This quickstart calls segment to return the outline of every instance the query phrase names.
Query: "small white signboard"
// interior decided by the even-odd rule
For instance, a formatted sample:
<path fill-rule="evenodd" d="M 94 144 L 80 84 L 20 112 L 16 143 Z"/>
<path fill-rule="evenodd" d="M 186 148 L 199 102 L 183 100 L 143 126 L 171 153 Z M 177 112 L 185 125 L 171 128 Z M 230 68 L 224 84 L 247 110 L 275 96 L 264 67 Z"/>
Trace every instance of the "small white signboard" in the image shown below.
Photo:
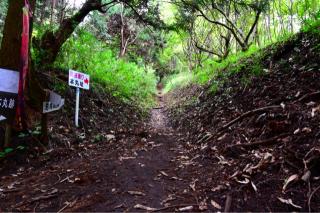
<path fill-rule="evenodd" d="M 89 90 L 90 80 L 90 76 L 86 74 L 72 70 L 69 70 L 69 86 L 76 87 L 76 99 L 75 118 L 75 124 L 77 128 L 79 125 L 79 107 L 80 101 L 79 103 L 80 97 L 80 89 L 82 89 Z"/>
<path fill-rule="evenodd" d="M 43 105 L 43 113 L 48 113 L 59 110 L 61 109 L 65 102 L 65 99 L 61 99 L 63 98 L 59 95 L 51 91 L 50 92 L 50 97 L 48 102 L 44 102 Z"/>
<path fill-rule="evenodd" d="M 2 69 L 0 67 L 0 91 L 2 92 L 18 94 L 19 78 L 19 72 L 10 70 Z"/>
<path fill-rule="evenodd" d="M 72 70 L 69 70 L 69 86 L 71 86 L 87 90 L 89 90 L 90 80 L 90 76 L 86 74 Z"/>
<path fill-rule="evenodd" d="M 17 99 L 19 84 L 19 72 L 0 68 L 0 121 L 6 120 L 10 122 L 14 119 L 16 113 Z"/>

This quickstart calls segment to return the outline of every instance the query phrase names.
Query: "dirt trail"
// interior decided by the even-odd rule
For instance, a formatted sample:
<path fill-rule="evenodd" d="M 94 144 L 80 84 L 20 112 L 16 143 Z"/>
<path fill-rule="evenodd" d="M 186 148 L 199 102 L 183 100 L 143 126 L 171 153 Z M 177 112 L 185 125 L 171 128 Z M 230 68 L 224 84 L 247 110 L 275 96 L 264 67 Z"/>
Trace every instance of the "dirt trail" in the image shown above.
<path fill-rule="evenodd" d="M 175 196 L 179 190 L 187 187 L 184 182 L 179 179 L 177 172 L 178 165 L 176 163 L 175 159 L 179 150 L 176 140 L 177 136 L 168 124 L 167 118 L 164 112 L 164 103 L 162 100 L 162 95 L 159 91 L 158 100 L 158 106 L 151 111 L 151 117 L 148 130 L 148 138 L 142 138 L 140 143 L 132 150 L 132 157 L 129 157 L 121 162 L 115 169 L 118 175 L 117 182 L 119 186 L 118 192 L 116 196 L 116 205 L 120 208 L 116 210 L 136 211 L 140 209 L 136 207 L 139 205 L 145 206 L 141 210 L 146 207 L 161 209 L 170 201 L 178 199 Z M 101 209 L 96 210 L 102 210 L 105 208 L 101 204 Z"/>
<path fill-rule="evenodd" d="M 125 136 L 112 143 L 91 144 L 83 145 L 83 150 L 71 157 L 59 160 L 52 157 L 44 161 L 42 165 L 29 165 L 18 169 L 14 172 L 2 177 L 0 188 L 0 211 L 58 211 L 62 209 L 68 211 L 146 211 L 147 207 L 170 211 L 176 209 L 167 206 L 188 206 L 188 204 L 196 202 L 189 186 L 190 182 L 179 178 L 184 166 L 180 162 L 187 162 L 189 157 L 185 156 L 183 147 L 178 142 L 179 135 L 170 128 L 163 107 L 162 95 L 158 94 L 159 106 L 152 110 L 150 121 L 145 130 L 144 136 Z"/>

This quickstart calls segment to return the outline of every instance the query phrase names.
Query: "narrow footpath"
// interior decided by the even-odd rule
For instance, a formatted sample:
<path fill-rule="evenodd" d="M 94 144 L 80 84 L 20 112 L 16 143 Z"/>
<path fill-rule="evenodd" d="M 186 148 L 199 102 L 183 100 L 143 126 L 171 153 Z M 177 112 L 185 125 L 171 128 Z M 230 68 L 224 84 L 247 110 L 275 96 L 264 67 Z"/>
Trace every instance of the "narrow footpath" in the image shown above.
<path fill-rule="evenodd" d="M 161 92 L 158 93 L 158 106 L 151 111 L 151 118 L 144 131 L 136 135 L 116 136 L 116 141 L 93 144 L 81 144 L 82 151 L 70 156 L 66 154 L 65 158 L 50 153 L 35 165 L 30 165 L 12 170 L 5 175 L 1 177 L 0 190 L 0 211 L 134 211 L 179 211 L 193 210 L 198 204 L 198 199 L 195 193 L 195 181 L 183 179 L 182 175 L 186 175 L 185 167 L 194 164 L 188 156 L 187 152 L 179 142 L 179 135 L 170 126 L 165 113 L 165 104 Z"/>

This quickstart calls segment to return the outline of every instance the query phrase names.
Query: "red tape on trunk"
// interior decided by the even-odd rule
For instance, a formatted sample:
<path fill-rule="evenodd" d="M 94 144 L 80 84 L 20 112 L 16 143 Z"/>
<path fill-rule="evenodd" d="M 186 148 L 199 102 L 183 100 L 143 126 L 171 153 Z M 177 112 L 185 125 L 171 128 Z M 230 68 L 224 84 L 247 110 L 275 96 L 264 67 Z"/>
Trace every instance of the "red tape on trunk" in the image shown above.
<path fill-rule="evenodd" d="M 19 85 L 18 98 L 17 115 L 19 126 L 23 128 L 23 129 L 27 129 L 26 121 L 25 106 L 24 92 L 27 74 L 28 74 L 29 64 L 29 44 L 30 22 L 30 16 L 31 16 L 29 3 L 28 0 L 25 0 L 25 5 L 23 9 L 23 17 L 22 22 L 23 20 L 22 38 L 21 42 L 20 61 L 21 61 L 20 68 L 20 76 Z"/>

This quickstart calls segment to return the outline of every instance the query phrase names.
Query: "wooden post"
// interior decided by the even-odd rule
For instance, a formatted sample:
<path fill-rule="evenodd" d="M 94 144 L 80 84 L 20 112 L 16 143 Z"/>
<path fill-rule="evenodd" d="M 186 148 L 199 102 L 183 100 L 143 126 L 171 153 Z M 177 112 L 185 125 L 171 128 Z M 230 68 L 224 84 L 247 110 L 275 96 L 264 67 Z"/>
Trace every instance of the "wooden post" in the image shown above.
<path fill-rule="evenodd" d="M 5 134 L 4 147 L 5 148 L 9 147 L 11 143 L 11 138 L 12 128 L 10 124 L 6 124 Z"/>
<path fill-rule="evenodd" d="M 43 113 L 41 119 L 41 140 L 43 144 L 44 142 L 44 145 L 47 145 L 49 140 L 48 133 L 48 115 L 45 113 Z"/>

